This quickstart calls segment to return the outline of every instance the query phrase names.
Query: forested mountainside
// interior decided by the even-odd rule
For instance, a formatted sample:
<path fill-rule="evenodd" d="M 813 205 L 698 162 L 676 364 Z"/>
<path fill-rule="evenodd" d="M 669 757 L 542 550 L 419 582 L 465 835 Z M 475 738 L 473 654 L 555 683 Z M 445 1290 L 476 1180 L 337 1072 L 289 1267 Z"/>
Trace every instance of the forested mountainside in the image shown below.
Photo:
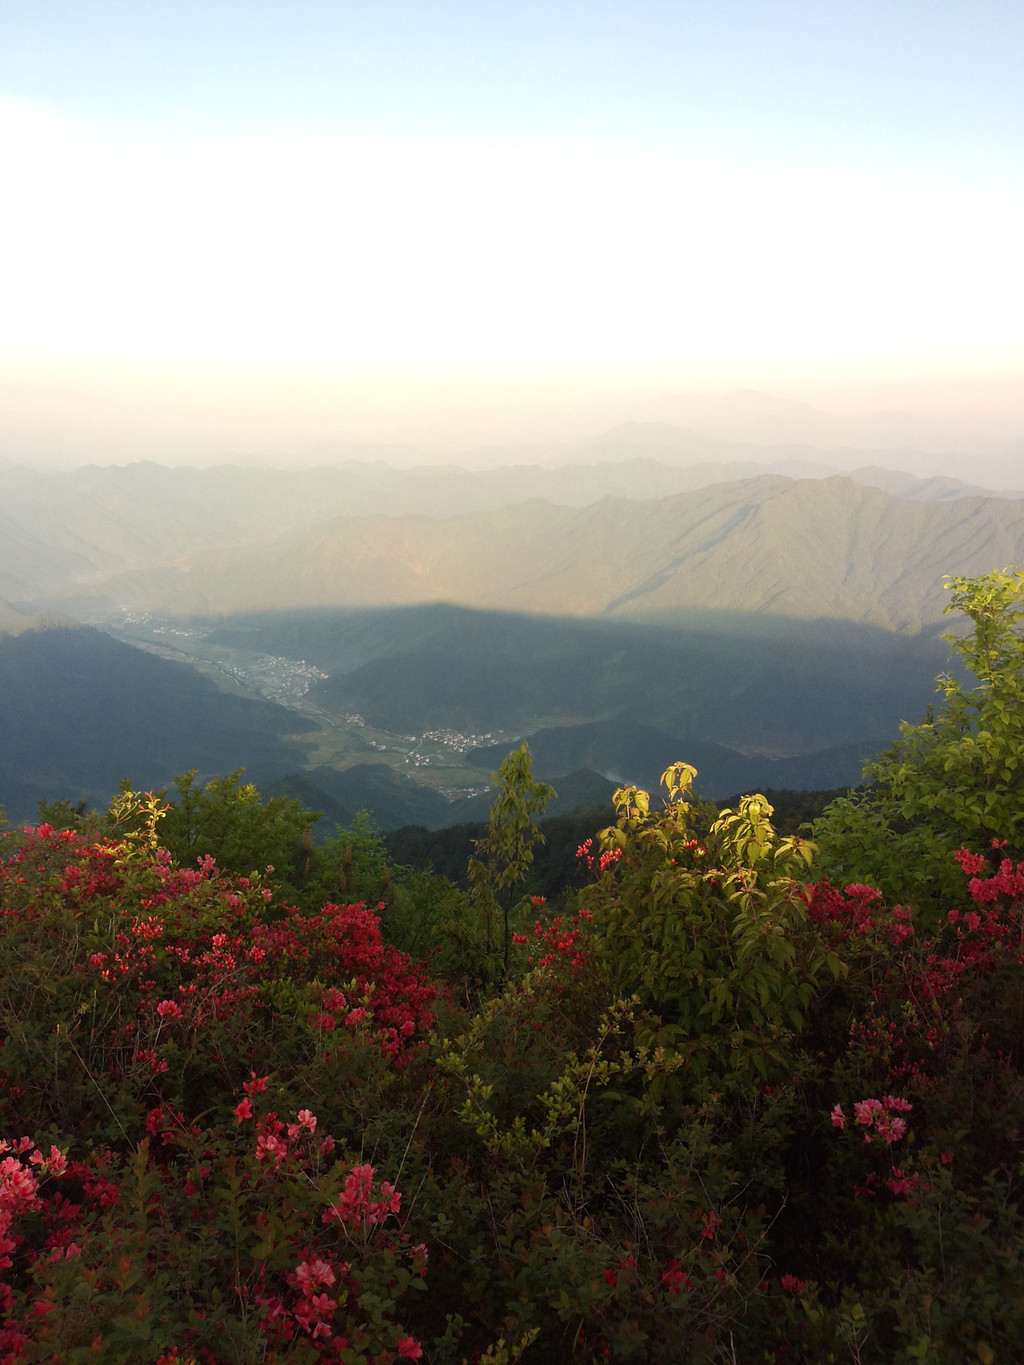
<path fill-rule="evenodd" d="M 368 723 L 397 732 L 435 730 L 447 724 L 470 735 L 501 730 L 519 735 L 543 728 L 630 721 L 732 747 L 738 752 L 783 756 L 891 733 L 893 714 L 917 710 L 948 650 L 934 635 L 903 637 L 873 627 L 715 616 L 672 629 L 633 622 L 593 621 L 480 612 L 435 605 L 384 610 L 249 614 L 210 623 L 205 646 L 306 659 L 326 676 L 311 682 L 308 700 L 335 713 L 358 712 Z"/>

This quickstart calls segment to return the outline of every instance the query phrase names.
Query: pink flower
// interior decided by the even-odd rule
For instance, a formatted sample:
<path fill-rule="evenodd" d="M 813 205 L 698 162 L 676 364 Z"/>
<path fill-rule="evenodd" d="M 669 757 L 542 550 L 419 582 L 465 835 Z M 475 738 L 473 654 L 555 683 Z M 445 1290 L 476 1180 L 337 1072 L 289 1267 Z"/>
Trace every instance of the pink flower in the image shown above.
<path fill-rule="evenodd" d="M 335 1276 L 330 1266 L 318 1257 L 308 1261 L 300 1262 L 294 1273 L 296 1284 L 308 1297 L 312 1290 L 322 1285 L 332 1285 L 335 1281 Z"/>
<path fill-rule="evenodd" d="M 806 1288 L 806 1282 L 790 1274 L 786 1274 L 781 1277 L 780 1283 L 783 1290 L 788 1293 L 799 1294 Z"/>
<path fill-rule="evenodd" d="M 182 1012 L 178 1004 L 174 1001 L 165 999 L 159 1002 L 156 1007 L 156 1013 L 162 1018 L 172 1018 L 177 1019 L 182 1017 Z"/>
<path fill-rule="evenodd" d="M 297 1116 L 298 1122 L 288 1126 L 288 1133 L 290 1138 L 295 1139 L 302 1130 L 311 1134 L 316 1130 L 317 1118 L 309 1109 L 303 1109 L 298 1112 Z"/>
<path fill-rule="evenodd" d="M 258 1136 L 255 1155 L 258 1161 L 273 1159 L 275 1170 L 279 1168 L 283 1160 L 288 1154 L 288 1147 L 285 1141 L 273 1134 L 262 1133 Z"/>
<path fill-rule="evenodd" d="M 988 869 L 987 860 L 984 855 L 971 853 L 967 848 L 963 847 L 955 852 L 954 856 L 966 875 L 977 875 Z"/>
<path fill-rule="evenodd" d="M 722 1220 L 720 1215 L 715 1210 L 711 1210 L 702 1214 L 702 1230 L 701 1234 L 702 1238 L 710 1241 L 714 1239 L 716 1230 L 721 1224 Z"/>
<path fill-rule="evenodd" d="M 946 1150 L 940 1153 L 940 1160 L 942 1164 L 947 1165 L 951 1163 L 953 1159 L 953 1152 Z"/>
<path fill-rule="evenodd" d="M 29 1157 L 30 1164 L 42 1167 L 49 1174 L 61 1174 L 67 1169 L 67 1159 L 55 1146 L 51 1145 L 49 1156 L 44 1156 L 42 1152 L 38 1150 L 32 1151 Z"/>
<path fill-rule="evenodd" d="M 415 1338 L 408 1336 L 399 1340 L 396 1348 L 399 1356 L 411 1360 L 419 1360 L 422 1356 L 422 1348 Z"/>
<path fill-rule="evenodd" d="M 882 1104 L 876 1099 L 867 1099 L 854 1103 L 854 1114 L 859 1123 L 866 1126 L 871 1126 L 874 1121 L 876 1115 L 881 1115 L 884 1111 Z"/>
<path fill-rule="evenodd" d="M 235 1108 L 234 1112 L 238 1122 L 252 1118 L 253 1114 L 251 1102 L 248 1098 L 244 1098 Z"/>
<path fill-rule="evenodd" d="M 336 1305 L 325 1293 L 314 1296 L 309 1296 L 300 1301 L 293 1310 L 293 1315 L 307 1333 L 316 1338 L 330 1334 L 329 1318 Z"/>
<path fill-rule="evenodd" d="M 837 1103 L 831 1112 L 831 1120 L 834 1127 L 841 1129 L 845 1127 L 846 1118 L 840 1103 Z"/>
<path fill-rule="evenodd" d="M 906 1121 L 900 1118 L 891 1118 L 887 1116 L 879 1117 L 876 1125 L 878 1134 L 883 1137 L 886 1143 L 890 1145 L 904 1136 L 907 1126 Z"/>
<path fill-rule="evenodd" d="M 691 1282 L 689 1276 L 679 1268 L 678 1261 L 673 1259 L 668 1262 L 666 1269 L 662 1272 L 661 1281 L 670 1295 L 674 1297 L 678 1296 L 684 1288 L 690 1287 Z"/>
<path fill-rule="evenodd" d="M 346 1178 L 345 1187 L 333 1206 L 322 1215 L 324 1223 L 336 1218 L 343 1224 L 360 1224 L 365 1228 L 382 1223 L 390 1213 L 398 1214 L 401 1203 L 401 1194 L 389 1182 L 382 1182 L 379 1187 L 379 1198 L 374 1199 L 372 1195 L 374 1168 L 368 1164 L 355 1166 Z"/>

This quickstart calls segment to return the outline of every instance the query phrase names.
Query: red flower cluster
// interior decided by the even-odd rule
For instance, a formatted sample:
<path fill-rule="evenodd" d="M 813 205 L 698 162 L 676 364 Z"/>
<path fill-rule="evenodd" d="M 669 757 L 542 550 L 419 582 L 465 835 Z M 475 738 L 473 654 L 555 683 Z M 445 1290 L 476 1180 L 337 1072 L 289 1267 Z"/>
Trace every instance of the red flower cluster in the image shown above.
<path fill-rule="evenodd" d="M 592 918 L 591 912 L 584 909 L 573 915 L 568 924 L 559 916 L 547 922 L 535 920 L 532 930 L 532 937 L 537 940 L 542 951 L 536 956 L 531 954 L 527 959 L 529 966 L 542 967 L 563 966 L 568 968 L 573 977 L 579 974 L 588 966 L 590 960 L 585 922 Z M 530 942 L 527 934 L 515 933 L 512 940 L 521 946 Z"/>
<path fill-rule="evenodd" d="M 876 928 L 874 916 L 880 908 L 881 892 L 861 884 L 849 884 L 842 892 L 825 879 L 805 887 L 809 921 L 832 931 L 832 937 L 838 941 L 845 941 L 854 935 L 869 935 Z"/>

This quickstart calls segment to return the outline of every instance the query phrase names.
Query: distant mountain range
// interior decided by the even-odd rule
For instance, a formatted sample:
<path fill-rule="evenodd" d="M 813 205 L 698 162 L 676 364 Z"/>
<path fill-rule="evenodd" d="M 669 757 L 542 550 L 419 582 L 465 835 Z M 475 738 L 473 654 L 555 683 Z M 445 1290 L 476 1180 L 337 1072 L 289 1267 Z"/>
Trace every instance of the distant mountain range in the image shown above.
<path fill-rule="evenodd" d="M 945 665 L 943 574 L 976 573 L 1024 560 L 1024 495 L 970 486 L 947 475 L 864 448 L 742 444 L 764 414 L 763 394 L 728 408 L 670 400 L 593 440 L 531 448 L 533 462 L 485 467 L 501 452 L 480 450 L 477 470 L 453 465 L 405 469 L 361 461 L 312 468 L 92 466 L 60 474 L 0 461 L 0 673 L 6 737 L 0 745 L 0 804 L 24 819 L 41 796 L 106 803 L 121 778 L 156 787 L 194 766 L 206 777 L 243 766 L 263 788 L 290 791 L 342 823 L 367 806 L 383 823 L 453 824 L 487 814 L 483 788 L 511 739 L 530 738 L 538 771 L 571 799 L 594 801 L 623 779 L 653 786 L 662 767 L 679 758 L 697 763 L 705 792 L 720 797 L 753 787 L 833 787 L 856 782 L 862 760 L 886 745 L 901 719 L 916 719 L 933 697 L 935 673 Z M 828 440 L 837 433 L 800 405 L 774 413 L 775 428 Z M 258 696 L 260 676 L 302 676 L 283 706 Z M 74 622 L 115 630 L 146 653 Z M 688 413 L 706 424 L 704 433 L 673 424 Z M 874 432 L 879 442 L 901 425 L 895 418 Z"/>
<path fill-rule="evenodd" d="M 706 465 L 675 466 L 646 460 L 550 470 L 522 467 L 476 473 L 452 468 L 405 471 L 362 465 L 289 472 L 232 468 L 197 470 L 145 465 L 81 469 L 65 477 L 7 470 L 0 522 L 0 596 L 22 613 L 55 608 L 98 623 L 123 610 L 192 614 L 330 606 L 354 607 L 444 601 L 482 609 L 668 620 L 707 609 L 864 622 L 912 632 L 941 618 L 944 572 L 981 572 L 1024 554 L 1024 497 L 983 494 L 947 479 L 921 479 L 868 466 L 858 476 L 799 477 Z"/>

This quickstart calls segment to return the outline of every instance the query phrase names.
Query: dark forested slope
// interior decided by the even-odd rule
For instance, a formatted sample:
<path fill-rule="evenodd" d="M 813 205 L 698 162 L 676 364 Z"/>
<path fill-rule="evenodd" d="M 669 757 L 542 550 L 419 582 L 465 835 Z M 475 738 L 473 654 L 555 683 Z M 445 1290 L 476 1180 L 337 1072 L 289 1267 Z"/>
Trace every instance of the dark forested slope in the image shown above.
<path fill-rule="evenodd" d="M 39 799 L 68 799 L 105 807 L 123 778 L 142 790 L 167 785 L 175 775 L 196 767 L 205 775 L 229 772 L 242 765 L 257 783 L 301 765 L 305 754 L 294 736 L 309 727 L 298 714 L 266 702 L 230 696 L 186 665 L 170 663 L 119 643 L 96 630 L 64 628 L 0 636 L 0 696 L 3 702 L 4 727 L 0 753 L 0 802 L 12 817 L 30 817 Z"/>

